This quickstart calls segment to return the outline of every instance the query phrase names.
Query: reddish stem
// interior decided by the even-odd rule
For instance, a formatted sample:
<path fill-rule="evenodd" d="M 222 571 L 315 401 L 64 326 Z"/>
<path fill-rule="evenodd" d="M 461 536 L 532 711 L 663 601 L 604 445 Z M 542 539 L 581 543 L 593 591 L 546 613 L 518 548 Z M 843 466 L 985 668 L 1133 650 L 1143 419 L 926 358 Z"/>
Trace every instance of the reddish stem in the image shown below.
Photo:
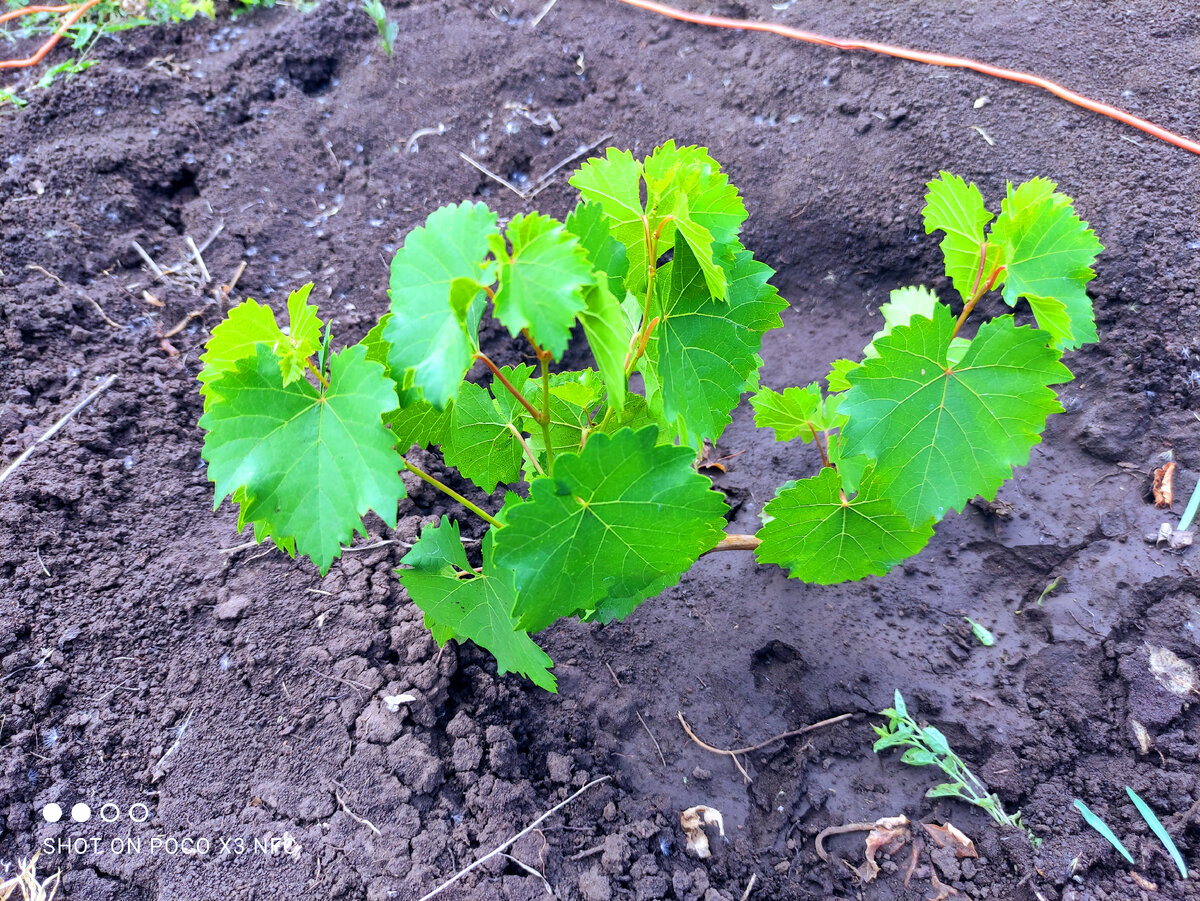
<path fill-rule="evenodd" d="M 979 300 L 993 288 L 1001 273 L 1005 270 L 1006 266 L 998 266 L 991 274 L 984 286 L 974 294 L 965 305 L 956 323 L 951 335 L 952 339 L 956 336 Z"/>
<path fill-rule="evenodd" d="M 813 436 L 814 442 L 821 456 L 823 463 L 823 468 L 831 468 L 832 464 L 828 455 L 826 448 L 822 445 L 818 432 L 810 421 L 808 425 Z"/>
<path fill-rule="evenodd" d="M 491 359 L 485 353 L 477 352 L 474 358 L 483 362 L 492 372 L 497 380 L 520 402 L 537 422 L 542 423 L 542 415 L 512 384 Z"/>
<path fill-rule="evenodd" d="M 985 241 L 980 243 L 980 257 L 978 266 L 971 290 L 971 297 L 976 297 L 981 279 L 983 275 L 986 259 L 987 243 Z"/>

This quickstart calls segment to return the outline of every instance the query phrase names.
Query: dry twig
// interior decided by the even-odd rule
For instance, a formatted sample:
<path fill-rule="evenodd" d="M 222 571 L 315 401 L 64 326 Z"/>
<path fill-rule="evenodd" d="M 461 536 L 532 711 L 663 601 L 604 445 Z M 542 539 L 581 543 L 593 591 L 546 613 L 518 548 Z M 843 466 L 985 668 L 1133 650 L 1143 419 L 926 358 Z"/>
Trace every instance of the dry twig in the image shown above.
<path fill-rule="evenodd" d="M 360 824 L 367 827 L 378 837 L 382 837 L 381 831 L 370 821 L 352 811 L 345 802 L 339 793 L 335 791 L 335 797 L 341 809 L 352 819 Z"/>
<path fill-rule="evenodd" d="M 611 138 L 612 134 L 604 134 L 600 138 L 569 155 L 551 167 L 526 190 L 522 190 L 460 151 L 459 155 L 462 159 L 499 184 L 513 192 L 524 201 L 530 200 L 548 186 L 557 172 L 564 167 L 589 154 Z"/>
<path fill-rule="evenodd" d="M 100 306 L 96 300 L 79 290 L 78 294 L 90 303 L 104 322 L 111 327 L 115 329 L 121 329 L 123 326 L 109 317 Z M 31 270 L 38 271 L 52 279 L 58 286 L 64 290 L 71 290 L 63 281 L 61 278 L 43 267 L 35 264 L 30 264 L 27 268 Z"/>
<path fill-rule="evenodd" d="M 492 858 L 503 853 L 506 849 L 525 835 L 535 830 L 541 823 L 559 810 L 596 785 L 610 780 L 611 776 L 606 775 L 591 781 L 564 800 L 543 814 L 536 820 L 520 832 L 506 840 L 492 851 L 480 858 L 422 897 L 419 901 L 428 901 Z"/>
<path fill-rule="evenodd" d="M 0 485 L 4 482 L 18 466 L 22 464 L 34 451 L 37 447 L 48 440 L 75 415 L 94 400 L 99 394 L 110 386 L 117 378 L 116 374 L 112 374 L 91 391 L 88 395 L 57 421 L 36 441 L 12 462 L 0 475 Z"/>
<path fill-rule="evenodd" d="M 716 754 L 731 757 L 744 779 L 748 783 L 753 781 L 738 759 L 737 755 L 750 753 L 764 749 L 778 741 L 793 737 L 847 720 L 854 715 L 850 713 L 844 714 L 777 735 L 760 743 L 748 747 L 733 749 L 720 749 L 706 743 L 699 739 L 683 717 L 682 713 L 678 711 L 677 716 L 684 730 L 693 741 L 704 749 Z"/>
<path fill-rule="evenodd" d="M 666 761 L 658 741 L 650 729 L 640 712 L 635 711 L 636 716 L 653 743 L 664 767 L 666 766 Z"/>

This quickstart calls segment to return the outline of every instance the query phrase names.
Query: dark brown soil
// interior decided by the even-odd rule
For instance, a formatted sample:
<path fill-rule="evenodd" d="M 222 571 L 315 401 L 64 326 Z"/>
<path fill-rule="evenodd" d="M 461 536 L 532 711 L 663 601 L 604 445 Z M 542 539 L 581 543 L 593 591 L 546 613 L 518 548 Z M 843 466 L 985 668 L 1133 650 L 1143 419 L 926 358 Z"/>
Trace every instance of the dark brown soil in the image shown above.
<path fill-rule="evenodd" d="M 44 850 L 41 867 L 63 869 L 66 899 L 416 899 L 591 779 L 611 775 L 444 898 L 735 899 L 788 899 L 933 897 L 927 868 L 904 887 L 907 849 L 870 885 L 858 886 L 836 857 L 862 861 L 862 833 L 830 839 L 834 862 L 819 861 L 813 839 L 824 827 L 894 815 L 959 825 L 980 847 L 977 862 L 934 857 L 941 879 L 969 899 L 1200 899 L 1194 878 L 1184 882 L 1126 798 L 1127 783 L 1160 812 L 1186 858 L 1197 864 L 1200 712 L 1148 676 L 1150 648 L 1200 662 L 1200 589 L 1194 557 L 1148 546 L 1142 537 L 1167 518 L 1144 497 L 1156 455 L 1173 449 L 1185 500 L 1199 471 L 1200 159 L 1031 89 L 957 71 L 670 23 L 603 0 L 563 0 L 534 28 L 541 1 L 391 3 L 400 38 L 390 60 L 355 2 L 329 2 L 305 16 L 286 9 L 123 35 L 100 47 L 101 64 L 0 118 L 0 458 L 10 462 L 105 375 L 118 379 L 0 487 L 0 860 Z M 197 356 L 222 312 L 182 279 L 152 283 L 132 242 L 166 265 L 224 224 L 203 257 L 218 282 L 248 262 L 235 293 L 276 303 L 311 278 L 342 339 L 357 340 L 386 306 L 387 261 L 404 234 L 440 204 L 478 197 L 508 217 L 530 206 L 461 160 L 460 151 L 521 184 L 602 137 L 642 154 L 668 138 L 708 145 L 742 189 L 752 216 L 745 242 L 773 267 L 793 309 L 764 347 L 766 384 L 805 384 L 866 343 L 890 288 L 937 278 L 941 254 L 919 220 L 924 183 L 941 168 L 977 181 L 995 202 L 1007 179 L 1054 178 L 1107 245 L 1093 286 L 1102 343 L 1072 356 L 1078 376 L 1029 466 L 1000 492 L 1009 517 L 973 509 L 945 520 L 927 551 L 886 578 L 835 588 L 806 587 L 742 555 L 707 557 L 675 588 L 612 627 L 560 624 L 539 637 L 557 662 L 559 696 L 496 672 L 492 658 L 470 646 L 438 651 L 392 573 L 404 549 L 395 543 L 347 553 L 326 579 L 275 552 L 242 548 L 228 504 L 215 513 L 199 453 Z M 969 55 L 1040 73 L 1191 135 L 1200 134 L 1200 10 L 1160 0 L 996 4 L 791 0 L 783 9 L 722 2 L 720 12 L 770 16 L 800 27 Z M 1035 830 L 1040 849 L 960 802 L 924 799 L 935 775 L 871 753 L 873 716 L 897 689 Z M 742 502 L 735 524 L 747 531 L 775 485 L 814 467 L 807 447 L 778 446 L 740 409 L 721 451 L 742 452 L 719 482 Z M 754 782 L 686 738 L 677 711 L 711 744 L 735 748 L 843 712 L 855 719 L 743 758 Z M 728 834 L 707 863 L 686 854 L 677 816 L 693 803 L 719 808 Z M 1070 804 L 1078 796 L 1112 824 L 1158 891 L 1150 895 Z M 405 540 L 448 506 L 415 484 L 394 533 L 375 520 L 372 539 Z M 44 821 L 48 803 L 92 805 L 91 822 Z M 562 216 L 573 196 L 560 175 L 535 204 Z M 964 613 L 993 628 L 998 643 L 985 649 L 969 635 Z M 209 854 L 169 853 L 182 838 L 210 840 Z M 417 700 L 393 714 L 380 698 L 405 691 Z M 513 360 L 520 351 L 496 333 L 490 349 Z M 1140 754 L 1131 721 L 1145 725 L 1153 747 Z"/>

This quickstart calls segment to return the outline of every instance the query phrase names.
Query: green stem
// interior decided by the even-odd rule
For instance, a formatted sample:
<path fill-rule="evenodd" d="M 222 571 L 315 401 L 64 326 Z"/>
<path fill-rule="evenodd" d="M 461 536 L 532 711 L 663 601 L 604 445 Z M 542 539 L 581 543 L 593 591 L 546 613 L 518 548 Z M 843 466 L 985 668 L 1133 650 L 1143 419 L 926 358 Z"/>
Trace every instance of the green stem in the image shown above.
<path fill-rule="evenodd" d="M 312 362 L 311 359 L 306 361 L 308 369 L 318 380 L 324 389 L 329 389 L 329 382 L 322 374 Z"/>
<path fill-rule="evenodd" d="M 545 473 L 528 444 L 523 434 L 518 430 L 514 424 L 510 422 L 506 425 L 523 449 L 532 466 L 535 468 L 539 475 L 544 475 Z"/>
<path fill-rule="evenodd" d="M 538 417 L 541 424 L 547 460 L 546 468 L 549 470 L 553 468 L 554 456 L 551 439 L 550 422 L 550 382 L 549 362 L 550 356 L 535 346 L 541 367 L 543 415 Z"/>
<path fill-rule="evenodd" d="M 535 421 L 542 422 L 542 414 L 517 390 L 496 365 L 487 355 L 481 352 L 476 352 L 474 358 L 483 362 L 491 370 L 495 377 L 526 409 Z"/>
<path fill-rule="evenodd" d="M 636 350 L 631 352 L 627 357 L 625 365 L 626 379 L 631 374 L 634 366 L 644 353 L 654 327 L 658 322 L 657 317 L 653 321 L 649 319 L 657 271 L 657 243 L 666 224 L 673 220 L 673 216 L 667 216 L 659 223 L 655 231 L 651 235 L 648 215 L 643 218 L 647 256 L 647 285 L 641 325 L 642 329 L 636 345 Z"/>
<path fill-rule="evenodd" d="M 823 464 L 823 468 L 830 468 L 834 465 L 831 462 L 825 447 L 822 443 L 819 435 L 814 425 L 810 421 L 809 425 L 815 444 L 821 456 Z"/>
<path fill-rule="evenodd" d="M 500 528 L 502 524 L 488 513 L 436 478 L 420 469 L 405 458 L 402 457 L 406 469 L 437 489 L 444 493 L 493 526 Z"/>
<path fill-rule="evenodd" d="M 982 287 L 976 289 L 964 306 L 951 335 L 951 340 L 955 337 L 980 299 L 992 289 L 1000 275 L 1005 271 L 1006 266 L 998 266 L 990 275 Z"/>

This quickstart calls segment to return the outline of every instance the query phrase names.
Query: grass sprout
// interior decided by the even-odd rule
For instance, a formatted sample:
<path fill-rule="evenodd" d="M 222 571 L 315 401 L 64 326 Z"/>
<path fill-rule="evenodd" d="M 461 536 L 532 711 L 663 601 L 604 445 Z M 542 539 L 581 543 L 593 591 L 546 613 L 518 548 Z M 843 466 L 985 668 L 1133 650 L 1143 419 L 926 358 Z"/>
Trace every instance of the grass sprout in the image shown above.
<path fill-rule="evenodd" d="M 1074 805 L 1084 818 L 1085 822 L 1099 833 L 1118 851 L 1123 855 L 1130 864 L 1134 864 L 1135 860 L 1128 850 L 1103 820 L 1089 809 L 1081 799 L 1074 799 Z"/>
<path fill-rule="evenodd" d="M 1188 873 L 1186 865 L 1176 845 L 1159 820 L 1156 814 L 1132 788 L 1126 786 L 1126 792 L 1143 818 L 1171 856 L 1183 878 L 1187 879 Z"/>

